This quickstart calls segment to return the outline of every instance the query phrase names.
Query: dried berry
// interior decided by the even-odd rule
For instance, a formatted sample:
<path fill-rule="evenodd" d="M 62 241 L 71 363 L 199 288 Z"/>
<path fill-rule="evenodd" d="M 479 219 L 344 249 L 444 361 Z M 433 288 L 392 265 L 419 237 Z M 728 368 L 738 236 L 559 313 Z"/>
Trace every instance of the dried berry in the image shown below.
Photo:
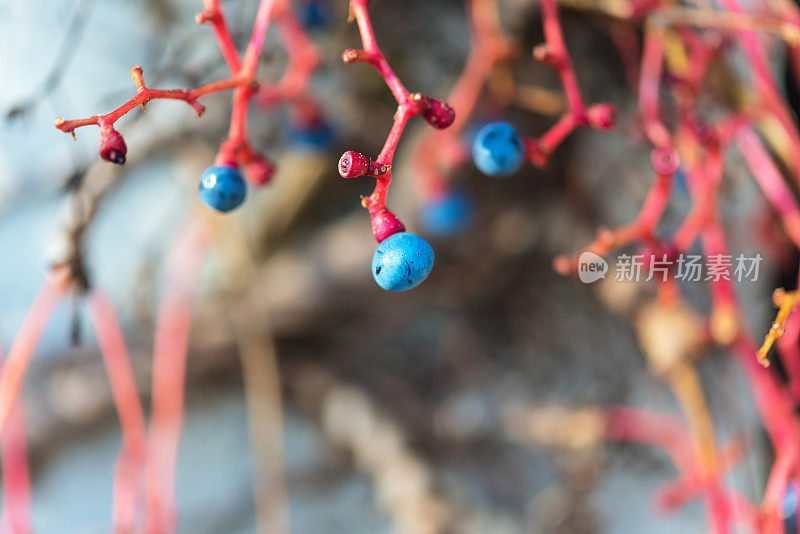
<path fill-rule="evenodd" d="M 368 157 L 360 153 L 353 151 L 347 151 L 340 158 L 338 166 L 340 175 L 344 178 L 352 178 L 362 176 L 368 173 L 372 162 Z"/>
<path fill-rule="evenodd" d="M 378 242 L 382 242 L 387 238 L 394 234 L 405 231 L 405 227 L 401 221 L 389 210 L 374 214 L 371 217 L 371 224 L 373 235 Z"/>
<path fill-rule="evenodd" d="M 112 127 L 101 127 L 100 148 L 100 155 L 102 159 L 120 165 L 124 164 L 126 160 L 127 148 L 125 141 L 121 134 Z"/>

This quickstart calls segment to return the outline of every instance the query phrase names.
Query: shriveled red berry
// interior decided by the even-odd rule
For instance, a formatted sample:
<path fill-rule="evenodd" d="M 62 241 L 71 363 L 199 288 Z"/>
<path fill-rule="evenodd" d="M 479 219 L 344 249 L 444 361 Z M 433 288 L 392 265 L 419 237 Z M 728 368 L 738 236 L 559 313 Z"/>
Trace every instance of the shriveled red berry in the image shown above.
<path fill-rule="evenodd" d="M 455 121 L 455 111 L 448 103 L 429 97 L 423 97 L 426 99 L 425 106 L 422 113 L 422 117 L 433 127 L 437 129 L 446 129 Z"/>
<path fill-rule="evenodd" d="M 599 103 L 588 108 L 587 112 L 589 124 L 592 128 L 600 130 L 610 130 L 616 125 L 617 119 L 617 112 L 614 105 L 606 103 Z"/>
<path fill-rule="evenodd" d="M 111 126 L 101 127 L 100 148 L 100 155 L 102 159 L 120 165 L 124 164 L 126 160 L 127 147 L 122 135 Z"/>
<path fill-rule="evenodd" d="M 394 234 L 405 231 L 405 227 L 401 221 L 389 210 L 373 214 L 371 217 L 371 223 L 373 234 L 376 239 L 379 243 Z"/>
<path fill-rule="evenodd" d="M 362 176 L 368 173 L 370 168 L 371 162 L 370 158 L 360 153 L 353 151 L 347 151 L 340 158 L 338 167 L 340 175 L 344 178 L 352 178 Z"/>
<path fill-rule="evenodd" d="M 271 181 L 277 169 L 276 164 L 270 159 L 259 154 L 255 154 L 251 159 L 243 163 L 243 169 L 245 177 L 250 183 L 256 186 L 262 186 Z"/>
<path fill-rule="evenodd" d="M 539 44 L 533 48 L 533 58 L 538 62 L 553 67 L 557 67 L 559 63 L 557 56 L 553 52 L 550 46 L 546 43 Z"/>
<path fill-rule="evenodd" d="M 672 175 L 678 170 L 680 163 L 678 155 L 672 148 L 666 147 L 658 147 L 653 150 L 651 154 L 651 164 L 656 173 L 663 175 Z"/>

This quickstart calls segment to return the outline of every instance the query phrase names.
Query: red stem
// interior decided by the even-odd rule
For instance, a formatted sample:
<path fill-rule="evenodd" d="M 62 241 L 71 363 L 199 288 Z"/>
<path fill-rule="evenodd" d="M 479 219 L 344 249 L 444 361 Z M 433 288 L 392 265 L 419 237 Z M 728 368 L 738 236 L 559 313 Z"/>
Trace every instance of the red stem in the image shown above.
<path fill-rule="evenodd" d="M 137 509 L 137 500 L 141 486 L 145 453 L 145 438 L 146 432 L 145 421 L 133 370 L 121 330 L 111 302 L 102 290 L 95 288 L 87 299 L 88 310 L 95 327 L 97 338 L 108 376 L 122 431 L 122 446 L 118 457 L 114 482 L 114 512 L 112 518 L 112 532 L 121 533 L 131 532 L 134 528 Z"/>
<path fill-rule="evenodd" d="M 613 124 L 597 124 L 590 121 L 590 111 L 585 106 L 569 52 L 564 41 L 562 28 L 559 18 L 557 0 L 542 0 L 541 4 L 545 42 L 541 48 L 535 49 L 534 54 L 537 58 L 537 50 L 542 53 L 541 60 L 557 70 L 568 105 L 568 110 L 551 128 L 538 138 L 525 138 L 525 156 L 532 164 L 539 167 L 546 165 L 555 149 L 576 129 L 589 126 L 594 128 L 607 129 Z M 613 108 L 606 104 L 602 104 L 609 107 L 609 112 L 613 114 Z M 608 118 L 612 123 L 616 120 Z"/>
<path fill-rule="evenodd" d="M 581 123 L 586 121 L 586 111 L 574 71 L 571 58 L 564 42 L 563 34 L 559 18 L 557 0 L 541 0 L 544 34 L 547 45 L 555 59 L 555 68 L 560 78 L 568 103 L 569 113 L 576 122 Z"/>
<path fill-rule="evenodd" d="M 0 532 L 10 534 L 28 534 L 32 532 L 31 515 L 31 496 L 26 434 L 21 402 L 19 400 L 13 405 L 9 415 L 5 433 L 0 443 L 0 455 L 2 462 L 2 511 L 0 515 Z"/>
<path fill-rule="evenodd" d="M 236 74 L 240 71 L 241 67 L 238 50 L 237 50 L 219 0 L 203 0 L 205 11 L 197 16 L 196 20 L 199 25 L 208 21 L 211 25 L 220 48 L 231 73 Z"/>
<path fill-rule="evenodd" d="M 205 108 L 197 102 L 198 98 L 213 93 L 236 88 L 249 87 L 252 83 L 251 79 L 239 77 L 234 77 L 218 81 L 193 89 L 158 90 L 146 87 L 143 80 L 141 67 L 135 66 L 131 68 L 131 74 L 137 87 L 137 95 L 116 109 L 104 115 L 95 115 L 86 119 L 66 120 L 58 117 L 55 124 L 57 128 L 66 133 L 72 133 L 77 128 L 90 125 L 97 125 L 101 127 L 112 127 L 116 121 L 138 106 L 145 106 L 150 100 L 163 99 L 181 100 L 193 107 L 199 116 L 204 113 Z"/>
<path fill-rule="evenodd" d="M 22 325 L 12 346 L 0 377 L 0 435 L 2 435 L 11 412 L 20 394 L 25 374 L 47 324 L 54 309 L 61 299 L 68 286 L 68 280 L 61 272 L 54 272 L 48 276 L 36 297 Z"/>
<path fill-rule="evenodd" d="M 800 209 L 794 195 L 785 182 L 782 175 L 751 127 L 739 130 L 738 142 L 741 153 L 747 163 L 751 173 L 758 183 L 767 199 L 780 217 L 786 232 L 796 247 L 800 248 Z"/>
<path fill-rule="evenodd" d="M 167 280 L 158 316 L 155 337 L 153 362 L 152 393 L 153 412 L 147 442 L 146 480 L 148 497 L 148 533 L 174 532 L 177 521 L 174 493 L 176 461 L 183 417 L 184 385 L 192 306 L 208 244 L 198 221 L 191 221 L 181 230 L 172 247 L 167 262 Z"/>
<path fill-rule="evenodd" d="M 410 94 L 394 72 L 377 44 L 367 6 L 369 0 L 350 0 L 350 10 L 357 23 L 364 50 L 346 50 L 343 56 L 344 62 L 363 62 L 371 65 L 379 72 L 398 103 L 398 109 L 391 129 L 381 152 L 375 161 L 375 171 L 371 174 L 378 179 L 373 193 L 362 203 L 373 216 L 387 211 L 386 198 L 392 174 L 391 167 L 394 155 L 401 136 L 409 119 L 423 112 L 426 98 L 419 94 Z"/>
<path fill-rule="evenodd" d="M 659 96 L 663 57 L 664 52 L 663 35 L 657 31 L 648 31 L 645 38 L 642 56 L 642 64 L 640 72 L 639 99 L 645 131 L 652 144 L 658 147 L 668 147 L 672 145 L 671 138 L 668 130 L 659 117 Z"/>
<path fill-rule="evenodd" d="M 413 157 L 417 170 L 419 192 L 425 199 L 433 199 L 446 192 L 447 188 L 446 177 L 456 165 L 460 164 L 468 153 L 459 137 L 472 116 L 488 79 L 498 63 L 508 56 L 511 47 L 502 34 L 497 16 L 497 6 L 494 0 L 467 0 L 465 4 L 472 31 L 471 49 L 463 70 L 446 100 L 458 111 L 453 126 L 442 131 L 428 130 L 418 144 Z"/>

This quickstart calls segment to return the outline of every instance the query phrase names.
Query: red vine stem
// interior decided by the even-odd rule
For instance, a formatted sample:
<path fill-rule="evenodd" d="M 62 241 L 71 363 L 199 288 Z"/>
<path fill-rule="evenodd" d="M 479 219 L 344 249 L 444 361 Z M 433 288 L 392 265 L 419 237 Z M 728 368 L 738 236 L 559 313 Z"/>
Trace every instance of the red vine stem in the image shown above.
<path fill-rule="evenodd" d="M 761 105 L 776 117 L 783 129 L 792 149 L 793 160 L 791 164 L 797 175 L 798 183 L 800 183 L 800 136 L 797 131 L 796 125 L 781 95 L 769 66 L 767 53 L 757 34 L 751 30 L 740 30 L 738 33 L 742 47 L 752 70 L 752 80 L 757 93 L 761 98 Z M 736 13 L 744 13 L 743 9 L 737 0 L 721 0 L 720 4 L 727 9 Z"/>
<path fill-rule="evenodd" d="M 88 310 L 95 327 L 97 339 L 109 379 L 122 430 L 123 441 L 117 462 L 114 484 L 114 508 L 112 518 L 112 533 L 125 533 L 133 531 L 137 509 L 137 499 L 141 486 L 145 453 L 145 421 L 132 366 L 113 305 L 102 290 L 95 288 L 87 299 Z"/>
<path fill-rule="evenodd" d="M 69 285 L 70 278 L 62 269 L 55 269 L 46 279 L 35 299 L 20 329 L 8 355 L 7 359 L 0 375 L 0 435 L 2 435 L 14 405 L 20 394 L 25 374 L 51 315 Z"/>
<path fill-rule="evenodd" d="M 217 159 L 218 164 L 231 163 L 235 162 L 237 151 L 248 148 L 247 135 L 247 116 L 249 101 L 255 91 L 252 83 L 247 86 L 241 86 L 236 89 L 233 99 L 233 105 L 228 140 L 223 144 Z M 264 41 L 270 21 L 278 0 L 262 0 L 259 6 L 250 40 L 246 49 L 240 68 L 236 71 L 236 75 L 254 81 Z"/>
<path fill-rule="evenodd" d="M 404 230 L 403 225 L 388 210 L 386 203 L 387 192 L 392 176 L 392 162 L 401 136 L 409 119 L 422 114 L 431 125 L 437 128 L 447 128 L 452 124 L 455 115 L 450 106 L 418 93 L 410 93 L 392 69 L 377 43 L 367 7 L 369 0 L 350 0 L 350 16 L 356 20 L 363 46 L 362 50 L 348 49 L 342 55 L 344 63 L 364 62 L 372 66 L 379 72 L 395 99 L 398 105 L 393 124 L 382 149 L 375 161 L 369 167 L 368 174 L 376 178 L 376 187 L 369 197 L 362 199 L 362 205 L 367 208 L 372 218 L 373 232 L 377 240 L 381 241 L 393 233 Z M 340 172 L 343 176 L 352 177 L 342 168 L 347 152 L 340 162 Z"/>
<path fill-rule="evenodd" d="M 560 78 L 567 99 L 570 115 L 576 120 L 586 120 L 586 111 L 574 71 L 571 57 L 565 44 L 558 12 L 558 5 L 556 0 L 543 0 L 541 5 L 544 34 L 548 53 L 552 55 L 556 70 Z"/>
<path fill-rule="evenodd" d="M 197 24 L 209 23 L 211 26 L 219 46 L 231 73 L 238 73 L 241 68 L 241 63 L 239 57 L 239 53 L 236 47 L 219 0 L 203 0 L 205 10 L 197 15 L 195 18 Z"/>
<path fill-rule="evenodd" d="M 655 179 L 652 183 L 643 204 L 636 221 L 617 229 L 613 230 L 602 228 L 598 231 L 595 241 L 583 248 L 581 252 L 589 251 L 601 256 L 607 255 L 616 248 L 642 240 L 653 240 L 655 236 L 655 229 L 669 201 L 672 189 L 673 175 L 656 173 Z M 553 261 L 553 269 L 561 275 L 569 275 L 577 273 L 580 253 L 572 256 L 557 256 Z"/>
<path fill-rule="evenodd" d="M 609 104 L 598 104 L 587 109 L 584 103 L 573 67 L 572 60 L 564 41 L 563 32 L 559 18 L 557 0 L 542 0 L 541 5 L 545 43 L 536 47 L 533 53 L 535 59 L 552 67 L 557 71 L 567 100 L 568 110 L 551 128 L 538 138 L 525 137 L 525 156 L 535 165 L 541 167 L 547 163 L 554 150 L 577 128 L 588 127 L 604 130 L 612 128 L 616 121 L 616 112 L 614 107 Z"/>
<path fill-rule="evenodd" d="M 666 452 L 681 473 L 681 477 L 676 481 L 663 485 L 658 492 L 657 502 L 664 510 L 677 508 L 701 494 L 710 496 L 706 497 L 709 503 L 717 508 L 715 515 L 719 517 L 727 516 L 728 508 L 738 509 L 741 522 L 749 526 L 753 523 L 754 512 L 748 502 L 729 494 L 720 496 L 721 492 L 709 494 L 709 489 L 714 487 L 713 478 L 703 474 L 692 452 L 692 438 L 684 423 L 678 418 L 674 416 L 637 408 L 620 406 L 605 409 L 605 438 L 614 440 L 633 442 L 658 447 Z M 726 469 L 734 466 L 741 456 L 742 451 L 738 442 L 718 452 L 720 467 Z"/>
<path fill-rule="evenodd" d="M 662 63 L 664 51 L 663 36 L 660 29 L 652 29 L 646 32 L 642 54 L 642 59 L 640 73 L 639 98 L 641 112 L 646 134 L 653 145 L 663 147 L 671 146 L 671 137 L 667 128 L 661 121 L 659 115 L 659 98 L 660 82 L 662 74 Z"/>
<path fill-rule="evenodd" d="M 76 128 L 89 125 L 97 125 L 102 128 L 113 127 L 114 123 L 137 106 L 145 106 L 150 100 L 161 99 L 167 99 L 182 100 L 194 108 L 199 117 L 203 114 L 205 109 L 197 100 L 201 97 L 212 93 L 231 89 L 252 83 L 252 79 L 235 77 L 217 81 L 195 89 L 156 90 L 146 87 L 143 77 L 143 72 L 141 66 L 133 66 L 131 70 L 131 76 L 137 89 L 137 95 L 116 109 L 104 115 L 95 115 L 86 119 L 66 120 L 60 117 L 56 119 L 56 127 L 64 132 L 74 134 Z"/>
<path fill-rule="evenodd" d="M 788 236 L 796 247 L 800 248 L 800 209 L 793 193 L 784 181 L 783 176 L 757 136 L 751 128 L 746 128 L 739 131 L 738 140 L 740 151 L 754 177 L 761 188 L 766 198 L 780 217 L 784 228 Z"/>
<path fill-rule="evenodd" d="M 137 90 L 137 95 L 109 113 L 71 121 L 60 117 L 54 122 L 57 128 L 75 136 L 75 129 L 83 126 L 96 125 L 101 129 L 101 154 L 104 158 L 119 164 L 124 163 L 126 148 L 123 139 L 114 128 L 115 122 L 141 104 L 143 109 L 150 100 L 161 99 L 182 100 L 194 108 L 198 115 L 203 115 L 204 107 L 197 101 L 200 97 L 225 90 L 234 90 L 231 118 L 227 140 L 222 143 L 215 161 L 217 165 L 245 165 L 246 176 L 257 185 L 262 185 L 268 181 L 274 171 L 274 165 L 252 148 L 247 136 L 247 117 L 250 101 L 259 88 L 256 77 L 264 41 L 273 15 L 281 15 L 290 10 L 287 0 L 261 0 L 254 23 L 251 36 L 242 59 L 237 50 L 219 0 L 204 0 L 204 11 L 195 17 L 198 24 L 209 23 L 231 74 L 230 78 L 214 82 L 195 89 L 158 90 L 147 87 L 144 81 L 141 67 L 134 66 L 130 71 Z M 289 30 L 291 43 L 300 42 L 302 31 Z M 310 58 L 306 55 L 302 60 L 307 67 Z M 299 80 L 302 84 L 307 82 L 307 78 Z M 312 62 L 311 72 L 317 64 Z M 294 84 L 298 79 L 290 79 Z"/>
<path fill-rule="evenodd" d="M 413 156 L 418 172 L 418 181 L 422 195 L 426 197 L 434 198 L 444 193 L 448 188 L 445 177 L 454 167 L 465 160 L 468 153 L 459 138 L 474 112 L 488 79 L 499 63 L 509 58 L 515 51 L 515 45 L 502 34 L 496 0 L 466 0 L 465 5 L 472 32 L 472 40 L 470 52 L 463 70 L 448 96 L 447 100 L 458 113 L 451 127 L 443 131 L 428 130 L 419 142 Z"/>
<path fill-rule="evenodd" d="M 753 356 L 756 347 L 749 337 L 742 333 L 735 344 L 736 353 L 749 381 L 759 413 L 772 442 L 776 457 L 771 470 L 762 504 L 762 511 L 768 522 L 773 522 L 773 532 L 779 532 L 777 513 L 786 487 L 790 479 L 797 471 L 800 448 L 800 427 L 794 412 L 794 404 L 787 390 L 781 385 L 776 376 L 760 365 Z"/>
<path fill-rule="evenodd" d="M 621 441 L 631 441 L 658 447 L 667 452 L 673 462 L 681 472 L 690 472 L 694 463 L 691 447 L 691 439 L 683 422 L 675 416 L 626 406 L 617 406 L 604 409 L 606 438 Z"/>
<path fill-rule="evenodd" d="M 30 480 L 27 449 L 27 442 L 21 402 L 18 400 L 13 406 L 9 415 L 5 433 L 0 443 L 0 457 L 2 461 L 2 494 L 3 498 L 2 511 L 0 515 L 0 532 L 11 534 L 28 534 L 32 532 L 31 515 L 31 501 Z"/>
<path fill-rule="evenodd" d="M 271 106 L 283 101 L 295 104 L 296 112 L 306 120 L 312 120 L 318 118 L 319 113 L 316 102 L 310 96 L 307 89 L 312 75 L 320 63 L 319 52 L 306 34 L 295 13 L 290 9 L 284 9 L 276 19 L 276 24 L 288 55 L 288 65 L 281 79 L 276 83 L 262 83 L 255 97 L 262 106 Z"/>
<path fill-rule="evenodd" d="M 175 469 L 183 415 L 185 373 L 191 318 L 191 309 L 208 246 L 207 240 L 199 221 L 192 220 L 178 233 L 167 260 L 167 280 L 158 316 L 155 337 L 153 363 L 152 390 L 153 413 L 148 435 L 147 458 L 145 469 L 148 500 L 147 533 L 174 532 L 177 521 L 177 513 L 174 500 Z"/>
<path fill-rule="evenodd" d="M 800 451 L 800 425 L 794 414 L 794 404 L 787 389 L 782 386 L 774 376 L 756 362 L 752 355 L 755 349 L 740 322 L 739 309 L 732 282 L 721 278 L 710 283 L 713 307 L 712 318 L 712 335 L 715 317 L 729 315 L 731 320 L 722 322 L 729 325 L 730 330 L 718 329 L 715 338 L 721 344 L 733 340 L 751 387 L 756 404 L 765 427 L 770 437 L 777 455 L 770 474 L 761 509 L 762 519 L 768 532 L 778 532 L 780 528 L 777 513 L 788 481 L 797 468 Z M 728 254 L 715 202 L 709 208 L 707 221 L 703 230 L 703 251 L 707 257 L 719 254 Z M 712 167 L 718 167 L 717 173 L 721 173 L 721 159 L 713 144 L 707 146 L 717 159 Z M 686 172 L 691 185 L 700 176 L 695 172 Z M 690 187 L 695 202 L 702 193 L 697 187 Z"/>
<path fill-rule="evenodd" d="M 345 51 L 343 57 L 345 62 L 360 61 L 370 64 L 379 72 L 398 103 L 398 110 L 395 116 L 393 125 L 385 143 L 379 155 L 376 159 L 376 163 L 386 166 L 377 178 L 376 186 L 373 192 L 365 201 L 365 205 L 371 214 L 379 213 L 386 210 L 386 197 L 391 177 L 391 165 L 396 148 L 402 133 L 408 120 L 420 112 L 413 104 L 409 93 L 392 69 L 377 44 L 367 8 L 368 0 L 351 0 L 350 5 L 351 13 L 355 17 L 361 37 L 364 49 L 359 51 L 353 50 Z"/>

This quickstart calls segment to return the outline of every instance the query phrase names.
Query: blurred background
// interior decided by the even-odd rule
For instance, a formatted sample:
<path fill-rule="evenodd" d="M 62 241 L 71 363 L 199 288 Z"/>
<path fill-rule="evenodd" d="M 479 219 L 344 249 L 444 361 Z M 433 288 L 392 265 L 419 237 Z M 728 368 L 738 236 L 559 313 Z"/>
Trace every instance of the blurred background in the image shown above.
<path fill-rule="evenodd" d="M 370 194 L 371 180 L 341 180 L 336 163 L 344 149 L 377 155 L 396 106 L 379 75 L 365 65 L 342 65 L 340 53 L 360 43 L 356 26 L 347 22 L 347 2 L 326 2 L 325 22 L 309 32 L 324 60 L 310 85 L 335 136 L 327 145 L 297 142 L 285 110 L 251 108 L 253 143 L 280 164 L 277 178 L 219 225 L 194 309 L 186 388 L 186 417 L 178 458 L 179 533 L 322 533 L 457 532 L 473 533 L 602 532 L 705 532 L 706 522 L 699 500 L 669 515 L 654 511 L 653 491 L 678 473 L 662 450 L 582 438 L 583 424 L 563 413 L 621 404 L 678 412 L 668 387 L 649 373 L 630 324 L 631 312 L 650 295 L 647 288 L 608 280 L 589 286 L 553 273 L 550 261 L 590 242 L 598 225 L 612 227 L 633 220 L 651 179 L 648 145 L 635 136 L 635 100 L 608 30 L 612 22 L 593 13 L 564 9 L 565 33 L 587 101 L 612 101 L 620 108 L 621 122 L 614 133 L 576 132 L 542 172 L 529 166 L 508 179 L 486 178 L 467 160 L 450 179 L 472 199 L 472 224 L 457 235 L 439 238 L 418 223 L 424 203 L 417 191 L 412 153 L 428 125 L 413 120 L 400 145 L 389 203 L 411 230 L 429 239 L 436 252 L 436 268 L 423 286 L 405 294 L 386 293 L 375 285 L 369 269 L 375 243 L 358 196 Z M 129 162 L 120 169 L 98 159 L 95 128 L 77 130 L 77 143 L 53 127 L 54 117 L 77 118 L 108 111 L 134 95 L 128 69 L 139 64 L 153 87 L 192 87 L 225 76 L 225 65 L 209 29 L 193 24 L 200 0 L 0 0 L 0 31 L 6 46 L 0 58 L 0 248 L 0 344 L 7 352 L 75 213 L 68 191 L 102 183 L 103 197 L 86 235 L 84 254 L 90 281 L 108 292 L 121 318 L 147 409 L 154 326 L 168 249 L 186 215 L 198 210 L 196 183 L 227 131 L 230 94 L 210 95 L 201 120 L 183 103 L 156 101 L 119 122 L 129 147 Z M 59 306 L 36 355 L 22 396 L 31 452 L 34 531 L 59 534 L 109 531 L 113 468 L 121 437 L 107 379 L 80 295 Z M 378 41 L 407 88 L 445 99 L 469 52 L 469 30 L 462 2 L 455 0 L 374 0 L 370 5 Z M 753 500 L 763 493 L 768 454 L 744 379 L 727 354 L 711 354 L 699 364 L 721 440 L 744 438 L 748 454 L 726 480 Z M 757 252 L 771 223 L 753 182 L 734 172 L 727 176 L 722 203 L 735 232 L 731 254 Z M 537 5 L 529 0 L 501 0 L 502 25 L 524 50 L 513 64 L 514 79 L 561 93 L 556 74 L 530 60 L 529 49 L 543 40 Z M 780 282 L 782 259 L 771 255 L 757 282 L 741 288 L 755 332 L 766 331 L 773 311 L 769 295 Z M 479 106 L 473 124 L 501 116 L 535 136 L 555 119 L 514 104 Z M 258 2 L 251 0 L 223 1 L 238 43 L 246 42 Z M 286 54 L 272 31 L 267 41 L 260 78 L 277 80 L 286 65 Z M 520 412 L 540 413 L 539 438 L 519 429 Z M 664 231 L 689 209 L 689 196 L 675 195 Z M 684 287 L 690 302 L 707 311 L 707 296 L 701 283 Z"/>

